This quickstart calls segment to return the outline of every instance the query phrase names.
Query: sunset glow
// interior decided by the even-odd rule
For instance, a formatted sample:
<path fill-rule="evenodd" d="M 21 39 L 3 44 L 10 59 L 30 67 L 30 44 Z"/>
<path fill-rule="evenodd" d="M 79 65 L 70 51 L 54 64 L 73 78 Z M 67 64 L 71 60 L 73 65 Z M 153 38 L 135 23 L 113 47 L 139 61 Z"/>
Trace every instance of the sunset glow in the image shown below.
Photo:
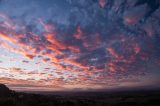
<path fill-rule="evenodd" d="M 1 0 L 0 3 L 0 83 L 6 84 L 10 89 L 22 91 L 32 91 L 36 90 L 43 91 L 93 90 L 107 89 L 135 88 L 148 87 L 155 88 L 160 87 L 160 18 L 160 7 L 154 11 L 150 12 L 152 8 L 147 4 L 139 4 L 133 1 L 135 0 L 128 0 L 124 5 L 123 0 Z"/>

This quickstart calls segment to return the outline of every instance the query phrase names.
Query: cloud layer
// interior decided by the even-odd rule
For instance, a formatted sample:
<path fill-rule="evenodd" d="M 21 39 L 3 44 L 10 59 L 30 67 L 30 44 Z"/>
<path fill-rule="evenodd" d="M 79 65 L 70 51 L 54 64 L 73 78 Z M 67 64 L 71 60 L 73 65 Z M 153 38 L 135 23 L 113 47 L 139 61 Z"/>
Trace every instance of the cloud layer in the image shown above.
<path fill-rule="evenodd" d="M 159 39 L 160 41 L 160 14 L 159 16 L 160 8 L 153 9 L 151 5 L 147 1 L 143 3 L 136 0 L 81 0 L 77 1 L 73 0 L 64 0 L 64 2 L 56 0 L 49 0 L 45 2 L 42 0 L 38 1 L 26 0 L 21 1 L 19 0 L 11 1 L 13 0 L 2 0 L 0 3 L 1 6 L 0 11 L 0 41 L 1 39 L 0 48 L 7 50 L 10 54 L 14 53 L 18 54 L 23 58 L 20 63 L 31 65 L 38 59 L 42 59 L 34 64 L 39 67 L 39 63 L 47 64 L 49 66 L 44 69 L 33 71 L 26 68 L 22 69 L 20 67 L 0 68 L 1 72 L 1 81 L 11 86 L 16 85 L 20 87 L 26 83 L 30 89 L 41 85 L 42 83 L 49 87 L 54 88 L 65 89 L 80 88 L 84 89 L 93 87 L 96 89 L 117 88 L 121 86 L 131 86 L 132 84 L 136 86 L 143 83 L 144 85 L 148 82 L 143 82 L 143 79 L 149 74 L 153 74 L 155 70 L 159 70 L 160 66 L 159 56 L 160 48 Z M 156 5 L 160 3 L 155 0 L 153 1 Z M 32 82 L 38 82 L 36 85 L 32 84 Z"/>

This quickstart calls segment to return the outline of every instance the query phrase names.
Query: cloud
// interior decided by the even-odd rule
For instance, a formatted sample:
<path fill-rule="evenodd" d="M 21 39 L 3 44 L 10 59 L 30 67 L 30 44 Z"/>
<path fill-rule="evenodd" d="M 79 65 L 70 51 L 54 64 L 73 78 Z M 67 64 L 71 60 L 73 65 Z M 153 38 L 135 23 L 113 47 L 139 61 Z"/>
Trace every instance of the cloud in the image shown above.
<path fill-rule="evenodd" d="M 136 24 L 146 15 L 147 11 L 147 5 L 145 4 L 143 5 L 141 5 L 134 8 L 125 12 L 124 15 L 125 13 L 124 18 L 124 22 L 128 25 L 135 25 Z"/>
<path fill-rule="evenodd" d="M 107 0 L 99 0 L 99 4 L 101 8 L 104 8 L 107 2 Z"/>
<path fill-rule="evenodd" d="M 145 76 L 141 73 L 148 73 L 148 70 L 144 68 L 146 63 L 149 64 L 152 62 L 156 64 L 158 63 L 156 58 L 159 58 L 159 45 L 158 41 L 159 37 L 159 27 L 158 23 L 159 19 L 158 9 L 150 16 L 146 18 L 146 14 L 148 14 L 148 4 L 142 4 L 136 5 L 137 1 L 126 0 L 126 3 L 122 0 L 114 0 L 111 5 L 111 0 L 101 0 L 97 1 L 89 0 L 88 1 L 82 0 L 78 1 L 70 0 L 63 5 L 67 8 L 58 9 L 62 4 L 55 0 L 55 6 L 53 7 L 46 3 L 44 6 L 42 2 L 35 1 L 31 3 L 36 8 L 25 6 L 26 0 L 14 10 L 16 12 L 11 12 L 11 7 L 7 8 L 10 4 L 4 4 L 4 10 L 0 12 L 0 38 L 1 42 L 0 47 L 9 51 L 9 52 L 18 54 L 27 59 L 20 61 L 30 66 L 31 61 L 35 61 L 37 66 L 43 63 L 48 65 L 43 72 L 38 73 L 36 72 L 26 72 L 26 70 L 15 68 L 11 68 L 7 75 L 14 79 L 18 80 L 24 78 L 33 81 L 41 80 L 42 83 L 46 83 L 49 85 L 62 85 L 67 86 L 71 85 L 74 86 L 78 83 L 86 87 L 96 84 L 98 87 L 106 84 L 106 86 L 117 86 L 126 81 L 118 81 L 129 76 Z M 50 11 L 55 8 L 60 11 L 54 11 L 54 13 L 59 15 L 54 16 L 48 13 Z M 46 12 L 36 12 L 33 14 L 30 10 L 36 9 L 40 11 L 41 10 Z M 6 10 L 13 14 L 7 14 Z M 64 14 L 60 16 L 59 12 Z M 54 70 L 52 73 L 48 70 Z M 107 78 L 112 79 L 109 82 Z M 23 7 L 20 11 L 18 8 Z M 13 72 L 13 75 L 9 74 Z M 37 63 L 37 58 L 39 59 Z M 157 64 L 157 68 L 159 68 Z"/>

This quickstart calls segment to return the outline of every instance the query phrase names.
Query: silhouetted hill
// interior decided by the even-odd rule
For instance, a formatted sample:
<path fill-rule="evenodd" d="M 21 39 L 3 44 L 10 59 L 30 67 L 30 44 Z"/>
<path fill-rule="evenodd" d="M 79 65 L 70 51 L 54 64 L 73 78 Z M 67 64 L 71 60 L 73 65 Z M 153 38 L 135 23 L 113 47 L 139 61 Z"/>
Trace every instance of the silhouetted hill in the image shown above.
<path fill-rule="evenodd" d="M 11 90 L 5 85 L 4 84 L 0 84 L 0 97 L 4 97 L 5 96 L 6 97 L 10 95 L 11 94 Z"/>
<path fill-rule="evenodd" d="M 63 92 L 55 93 L 53 95 L 44 93 L 46 94 L 45 95 L 35 94 L 29 93 L 15 92 L 6 87 L 5 85 L 1 84 L 0 85 L 0 106 L 160 106 L 160 92 L 159 90 L 155 91 L 138 91 L 114 92 L 115 93 L 109 92 L 73 92 L 67 93 Z"/>

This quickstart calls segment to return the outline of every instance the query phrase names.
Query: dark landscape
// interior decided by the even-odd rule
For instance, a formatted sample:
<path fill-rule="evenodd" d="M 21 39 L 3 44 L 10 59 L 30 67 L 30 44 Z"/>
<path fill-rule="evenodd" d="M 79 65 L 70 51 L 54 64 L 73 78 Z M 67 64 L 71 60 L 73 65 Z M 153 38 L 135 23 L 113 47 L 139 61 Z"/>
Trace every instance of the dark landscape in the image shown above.
<path fill-rule="evenodd" d="M 54 92 L 49 94 L 46 93 L 40 94 L 25 93 L 12 91 L 8 89 L 5 85 L 1 84 L 0 85 L 0 106 L 160 106 L 160 91 L 158 90 L 149 90 L 143 91 L 117 92 L 111 92 L 113 93 L 105 92 L 75 92 L 69 93 L 61 92 L 54 94 Z"/>

